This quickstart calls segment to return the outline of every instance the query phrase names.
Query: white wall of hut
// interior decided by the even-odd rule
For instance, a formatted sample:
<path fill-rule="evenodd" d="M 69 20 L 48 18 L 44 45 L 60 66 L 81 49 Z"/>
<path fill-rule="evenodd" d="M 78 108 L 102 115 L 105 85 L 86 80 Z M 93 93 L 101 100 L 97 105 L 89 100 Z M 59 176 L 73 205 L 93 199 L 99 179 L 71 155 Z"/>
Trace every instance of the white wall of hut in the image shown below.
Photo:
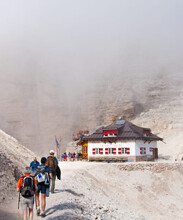
<path fill-rule="evenodd" d="M 151 141 L 151 142 L 139 140 L 134 140 L 130 141 L 123 141 L 111 142 L 113 143 L 107 142 L 105 143 L 101 141 L 95 142 L 88 141 L 88 156 L 93 156 L 93 150 L 94 148 L 98 148 L 103 149 L 103 155 L 107 156 L 111 156 L 111 154 L 105 154 L 105 149 L 108 148 L 116 148 L 116 156 L 122 156 L 119 153 L 118 148 L 129 148 L 129 154 L 122 154 L 124 156 L 139 156 L 143 155 L 139 152 L 141 152 L 141 148 L 145 148 L 146 150 L 146 155 L 151 155 L 153 154 L 151 150 L 151 148 L 157 148 L 157 141 Z M 95 154 L 95 156 L 100 156 L 101 158 L 101 154 Z"/>

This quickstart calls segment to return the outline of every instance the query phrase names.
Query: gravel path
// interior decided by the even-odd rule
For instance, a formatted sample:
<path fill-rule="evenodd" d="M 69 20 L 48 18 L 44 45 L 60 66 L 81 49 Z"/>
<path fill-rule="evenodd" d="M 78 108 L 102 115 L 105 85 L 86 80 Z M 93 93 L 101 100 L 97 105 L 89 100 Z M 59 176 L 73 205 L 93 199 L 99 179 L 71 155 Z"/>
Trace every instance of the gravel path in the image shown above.
<path fill-rule="evenodd" d="M 68 162 L 60 164 L 62 171 L 62 181 L 56 180 L 56 189 L 54 194 L 51 194 L 49 198 L 47 198 L 47 202 L 46 215 L 45 219 L 63 219 L 61 220 L 68 219 L 80 220 L 103 219 L 107 220 L 116 219 L 122 220 L 121 215 L 119 218 L 119 211 L 116 205 L 113 207 L 111 206 L 110 199 L 106 193 L 105 194 L 104 186 L 100 184 L 93 174 L 92 169 L 96 169 L 95 164 L 82 162 Z M 128 219 L 134 219 L 129 217 L 129 212 L 128 214 Z M 108 199 L 108 202 L 104 201 Z M 109 205 L 105 205 L 109 202 Z M 37 219 L 40 217 L 36 217 Z"/>
<path fill-rule="evenodd" d="M 123 163 L 109 163 L 79 162 L 61 162 L 60 165 L 62 172 L 62 180 L 57 180 L 55 193 L 50 195 L 47 199 L 46 216 L 44 219 L 51 220 L 155 220 L 167 220 L 172 219 L 177 220 L 181 220 L 183 215 L 182 203 L 183 199 L 183 189 L 182 185 L 183 173 L 182 168 L 173 163 L 167 164 L 173 169 L 164 169 L 161 163 L 154 164 L 162 169 L 150 170 L 147 165 L 147 169 L 144 169 L 144 163 Z M 5 220 L 10 220 L 21 219 L 21 215 L 19 213 L 19 218 L 16 218 L 17 208 L 17 198 L 15 198 L 15 209 L 9 209 L 6 207 L 0 211 L 0 219 Z M 41 217 L 37 216 L 35 212 L 34 216 L 34 220 L 41 219 Z M 137 169 L 131 169 L 131 166 L 135 166 Z M 21 208 L 18 212 L 21 213 Z"/>
<path fill-rule="evenodd" d="M 57 180 L 55 193 L 50 195 L 51 196 L 47 199 L 46 218 L 44 219 L 54 220 L 58 219 L 77 220 L 127 220 L 155 220 L 153 219 L 163 220 L 172 219 L 177 220 L 182 219 L 183 212 L 182 207 L 183 196 L 182 177 L 183 173 L 177 167 L 177 170 L 166 170 L 161 172 L 153 172 L 148 170 L 122 171 L 121 168 L 122 164 L 117 164 L 78 162 L 61 162 L 60 166 L 62 170 L 62 181 Z M 41 218 L 36 216 L 35 220 Z"/>

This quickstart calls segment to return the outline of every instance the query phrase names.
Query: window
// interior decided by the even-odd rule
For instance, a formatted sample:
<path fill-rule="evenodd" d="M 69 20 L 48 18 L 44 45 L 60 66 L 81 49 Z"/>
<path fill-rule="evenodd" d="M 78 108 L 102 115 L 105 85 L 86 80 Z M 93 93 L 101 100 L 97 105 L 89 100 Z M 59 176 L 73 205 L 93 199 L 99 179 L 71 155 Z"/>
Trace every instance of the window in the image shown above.
<path fill-rule="evenodd" d="M 122 148 L 118 148 L 118 154 L 122 154 Z"/>
<path fill-rule="evenodd" d="M 114 136 L 117 136 L 117 134 L 108 134 L 107 136 L 109 137 L 114 137 Z M 106 136 L 106 135 L 105 136 Z"/>
<path fill-rule="evenodd" d="M 95 155 L 96 151 L 96 149 L 94 147 L 92 150 L 92 154 Z"/>
<path fill-rule="evenodd" d="M 108 154 L 116 154 L 116 148 L 108 148 Z"/>
<path fill-rule="evenodd" d="M 103 130 L 103 136 L 106 137 L 113 137 L 117 136 L 118 132 L 117 130 Z"/>
<path fill-rule="evenodd" d="M 93 147 L 92 152 L 93 155 L 98 154 L 103 154 L 103 148 L 94 148 Z"/>
<path fill-rule="evenodd" d="M 104 135 L 104 137 L 116 137 L 118 135 L 116 134 L 108 134 Z"/>
<path fill-rule="evenodd" d="M 108 154 L 109 153 L 109 149 L 107 148 L 105 148 L 105 154 Z"/>
<path fill-rule="evenodd" d="M 143 132 L 144 136 L 149 136 L 150 134 L 150 129 L 144 129 Z"/>
<path fill-rule="evenodd" d="M 130 148 L 118 148 L 118 154 L 130 154 Z"/>
<path fill-rule="evenodd" d="M 99 154 L 99 148 L 96 148 L 96 154 Z"/>
<path fill-rule="evenodd" d="M 112 148 L 109 148 L 108 151 L 109 154 L 112 154 Z"/>
<path fill-rule="evenodd" d="M 153 152 L 153 148 L 151 146 L 149 149 L 150 152 Z"/>
<path fill-rule="evenodd" d="M 125 148 L 125 154 L 130 154 L 130 148 Z"/>
<path fill-rule="evenodd" d="M 140 154 L 146 154 L 146 148 L 141 147 L 140 150 Z"/>
<path fill-rule="evenodd" d="M 83 153 L 85 154 L 89 153 L 87 151 L 87 146 L 84 146 L 83 149 Z"/>

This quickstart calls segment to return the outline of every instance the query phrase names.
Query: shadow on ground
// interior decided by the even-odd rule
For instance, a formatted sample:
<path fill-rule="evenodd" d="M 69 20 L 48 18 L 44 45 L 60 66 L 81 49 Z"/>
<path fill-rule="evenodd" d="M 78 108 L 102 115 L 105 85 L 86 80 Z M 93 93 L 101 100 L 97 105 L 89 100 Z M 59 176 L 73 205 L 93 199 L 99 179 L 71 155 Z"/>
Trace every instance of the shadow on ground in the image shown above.
<path fill-rule="evenodd" d="M 81 197 L 85 195 L 83 194 L 79 194 L 74 191 L 70 189 L 66 189 L 62 190 L 55 190 L 55 192 L 54 193 L 67 192 L 75 196 Z"/>
<path fill-rule="evenodd" d="M 78 216 L 74 214 L 67 212 L 66 212 L 63 214 L 55 217 L 51 217 L 47 219 L 50 220 L 90 220 L 90 219 L 83 216 L 82 218 L 82 216 Z"/>
<path fill-rule="evenodd" d="M 21 210 L 17 211 L 17 213 L 11 213 L 7 211 L 5 211 L 1 209 L 0 210 L 0 220 L 10 220 L 21 219 L 21 211 L 19 211 Z"/>
<path fill-rule="evenodd" d="M 53 206 L 47 209 L 45 213 L 49 220 L 54 219 L 62 219 L 62 220 L 66 219 L 71 220 L 71 219 L 78 220 L 90 220 L 87 218 L 81 217 L 81 215 L 83 212 L 83 207 L 75 203 L 71 202 L 67 202 L 65 203 L 61 203 Z M 77 193 L 74 191 L 70 189 L 66 189 L 60 190 L 56 189 L 54 193 L 58 193 L 65 192 L 73 195 L 78 197 L 82 197 L 85 195 Z M 63 213 L 59 215 L 58 211 L 60 211 L 63 210 L 65 211 Z M 57 211 L 57 216 L 55 216 L 55 214 Z"/>
<path fill-rule="evenodd" d="M 75 204 L 71 202 L 69 203 L 65 203 L 56 205 L 47 209 L 46 212 L 45 212 L 47 216 L 52 214 L 58 211 L 59 210 L 64 210 L 68 209 L 73 210 L 77 210 L 75 209 L 81 210 L 81 213 L 83 209 L 82 207 Z"/>

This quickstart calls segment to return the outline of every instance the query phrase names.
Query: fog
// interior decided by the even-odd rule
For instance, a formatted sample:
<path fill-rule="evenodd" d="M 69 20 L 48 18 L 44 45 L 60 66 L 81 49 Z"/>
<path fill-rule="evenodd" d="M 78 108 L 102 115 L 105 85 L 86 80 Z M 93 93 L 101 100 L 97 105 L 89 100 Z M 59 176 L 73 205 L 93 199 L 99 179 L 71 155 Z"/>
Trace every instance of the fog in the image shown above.
<path fill-rule="evenodd" d="M 118 77 L 133 79 L 133 83 L 140 78 L 144 77 L 148 78 L 158 74 L 173 75 L 172 80 L 174 80 L 176 74 L 181 75 L 183 71 L 183 17 L 182 13 L 183 1 L 157 0 L 152 1 L 140 0 L 136 1 L 128 0 L 124 1 L 94 0 L 41 1 L 18 1 L 0 0 L 0 7 L 0 103 L 1 107 L 0 116 L 1 128 L 38 153 L 46 153 L 48 149 L 55 147 L 54 139 L 55 135 L 62 136 L 65 145 L 76 129 L 91 129 L 87 122 L 81 123 L 83 115 L 90 114 L 90 109 L 83 111 L 81 106 L 85 104 L 83 100 L 87 100 L 89 94 L 98 89 L 98 85 L 104 85 L 106 81 L 111 87 L 115 88 L 112 79 Z"/>

